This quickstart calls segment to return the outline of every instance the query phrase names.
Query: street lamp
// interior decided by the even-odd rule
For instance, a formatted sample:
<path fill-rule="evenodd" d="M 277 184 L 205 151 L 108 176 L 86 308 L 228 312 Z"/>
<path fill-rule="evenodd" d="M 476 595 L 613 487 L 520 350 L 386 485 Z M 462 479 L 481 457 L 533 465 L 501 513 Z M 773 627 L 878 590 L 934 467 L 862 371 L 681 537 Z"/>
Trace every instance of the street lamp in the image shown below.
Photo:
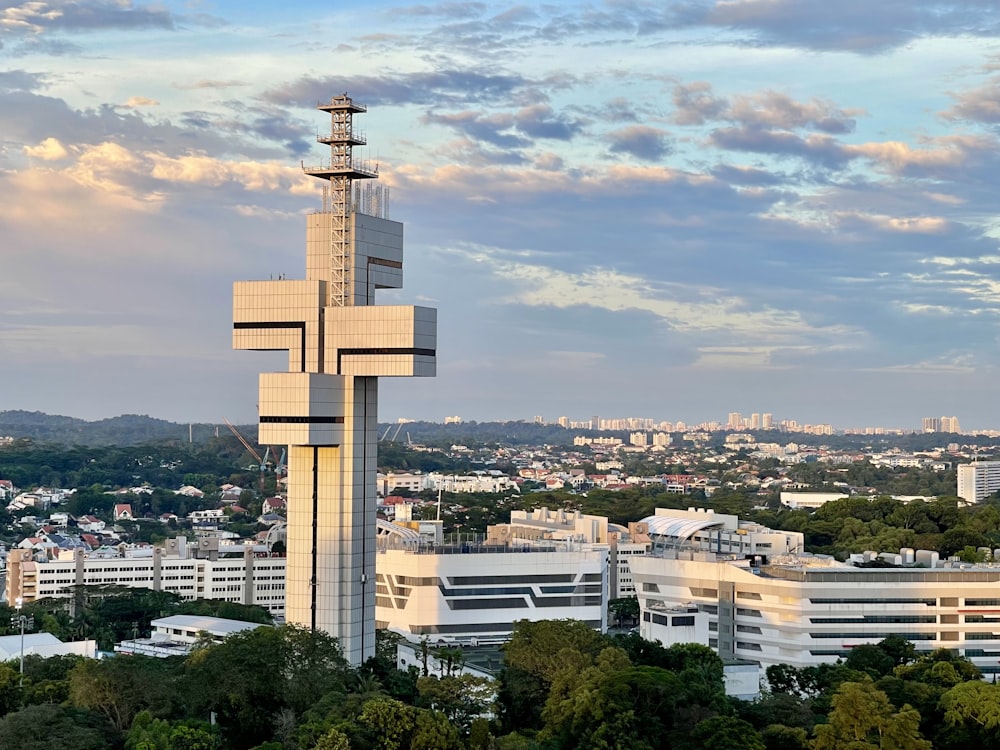
<path fill-rule="evenodd" d="M 24 639 L 26 627 L 33 628 L 34 624 L 33 616 L 24 615 L 21 611 L 23 604 L 23 597 L 17 597 L 15 601 L 15 608 L 19 614 L 12 619 L 12 624 L 16 623 L 20 625 L 20 680 L 19 684 L 23 687 L 24 668 Z"/>

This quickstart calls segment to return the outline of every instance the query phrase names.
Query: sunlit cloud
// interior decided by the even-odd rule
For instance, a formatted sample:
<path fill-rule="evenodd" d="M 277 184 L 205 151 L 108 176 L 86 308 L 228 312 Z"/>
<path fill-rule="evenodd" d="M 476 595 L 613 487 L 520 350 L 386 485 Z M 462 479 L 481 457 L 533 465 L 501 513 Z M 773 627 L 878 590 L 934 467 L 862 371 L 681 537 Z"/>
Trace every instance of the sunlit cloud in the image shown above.
<path fill-rule="evenodd" d="M 133 96 L 128 99 L 123 106 L 128 108 L 145 107 L 159 106 L 160 102 L 151 98 L 139 96 Z"/>
<path fill-rule="evenodd" d="M 708 287 L 698 289 L 618 272 L 611 268 L 594 268 L 575 273 L 544 266 L 506 260 L 502 252 L 483 248 L 466 251 L 467 256 L 491 268 L 493 275 L 516 289 L 501 300 L 509 304 L 557 308 L 592 307 L 612 312 L 638 311 L 651 314 L 669 329 L 686 335 L 712 335 L 726 339 L 790 344 L 817 339 L 833 340 L 861 333 L 846 326 L 818 326 L 808 323 L 797 311 L 783 310 L 767 306 L 753 307 L 745 299 Z"/>

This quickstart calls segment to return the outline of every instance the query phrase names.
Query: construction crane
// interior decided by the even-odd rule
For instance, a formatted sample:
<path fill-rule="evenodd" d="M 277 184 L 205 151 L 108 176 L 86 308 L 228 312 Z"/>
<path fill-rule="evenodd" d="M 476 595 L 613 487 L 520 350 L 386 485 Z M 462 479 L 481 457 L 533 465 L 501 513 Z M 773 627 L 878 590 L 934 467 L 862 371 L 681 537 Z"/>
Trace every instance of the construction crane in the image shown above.
<path fill-rule="evenodd" d="M 265 455 L 261 456 L 257 450 L 248 442 L 231 422 L 227 418 L 223 417 L 224 422 L 232 433 L 253 457 L 259 466 L 260 472 L 260 487 L 263 492 L 264 476 L 267 466 L 267 456 L 270 450 L 269 446 L 265 451 Z"/>
<path fill-rule="evenodd" d="M 286 448 L 283 447 L 280 454 L 280 458 L 276 459 L 277 461 L 274 467 L 274 471 L 277 476 L 281 476 L 287 473 L 286 458 L 287 455 Z M 277 447 L 269 447 L 271 458 L 278 456 L 278 451 Z"/>

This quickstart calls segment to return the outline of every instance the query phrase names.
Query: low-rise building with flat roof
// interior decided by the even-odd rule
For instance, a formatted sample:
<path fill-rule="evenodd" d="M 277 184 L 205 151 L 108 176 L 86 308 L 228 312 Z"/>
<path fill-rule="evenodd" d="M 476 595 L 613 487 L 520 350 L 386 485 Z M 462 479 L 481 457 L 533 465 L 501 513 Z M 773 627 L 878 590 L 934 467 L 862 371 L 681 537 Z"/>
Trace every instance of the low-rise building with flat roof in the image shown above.
<path fill-rule="evenodd" d="M 114 647 L 115 653 L 138 654 L 157 657 L 164 657 L 189 654 L 195 645 L 203 639 L 207 639 L 215 643 L 220 643 L 231 635 L 262 627 L 271 627 L 263 624 L 206 616 L 182 615 L 175 615 L 156 619 L 151 622 L 152 631 L 149 638 L 139 638 L 121 642 Z"/>

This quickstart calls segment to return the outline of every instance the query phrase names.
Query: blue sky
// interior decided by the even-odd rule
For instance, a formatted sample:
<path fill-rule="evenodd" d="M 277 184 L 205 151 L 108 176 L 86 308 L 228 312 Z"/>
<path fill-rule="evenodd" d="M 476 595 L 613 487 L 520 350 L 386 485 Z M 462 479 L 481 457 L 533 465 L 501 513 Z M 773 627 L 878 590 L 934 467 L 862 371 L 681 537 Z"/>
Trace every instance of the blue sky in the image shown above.
<path fill-rule="evenodd" d="M 320 183 L 303 177 L 298 163 L 324 157 L 314 138 L 329 125 L 315 103 L 346 91 L 370 108 L 358 121 L 391 194 L 391 217 L 406 223 L 406 287 L 380 300 L 439 308 L 438 378 L 382 382 L 381 417 L 441 420 L 452 413 L 476 420 L 599 415 L 697 421 L 757 410 L 805 422 L 918 427 L 921 416 L 958 415 L 966 428 L 999 427 L 1000 253 L 996 199 L 1000 170 L 1000 7 L 992 0 L 841 0 L 720 0 L 511 3 L 473 2 L 259 3 L 0 0 L 0 408 L 34 409 L 94 419 L 132 411 L 182 421 L 253 420 L 258 370 L 281 368 L 280 356 L 230 351 L 232 281 L 304 273 L 304 214 L 320 206 Z"/>

